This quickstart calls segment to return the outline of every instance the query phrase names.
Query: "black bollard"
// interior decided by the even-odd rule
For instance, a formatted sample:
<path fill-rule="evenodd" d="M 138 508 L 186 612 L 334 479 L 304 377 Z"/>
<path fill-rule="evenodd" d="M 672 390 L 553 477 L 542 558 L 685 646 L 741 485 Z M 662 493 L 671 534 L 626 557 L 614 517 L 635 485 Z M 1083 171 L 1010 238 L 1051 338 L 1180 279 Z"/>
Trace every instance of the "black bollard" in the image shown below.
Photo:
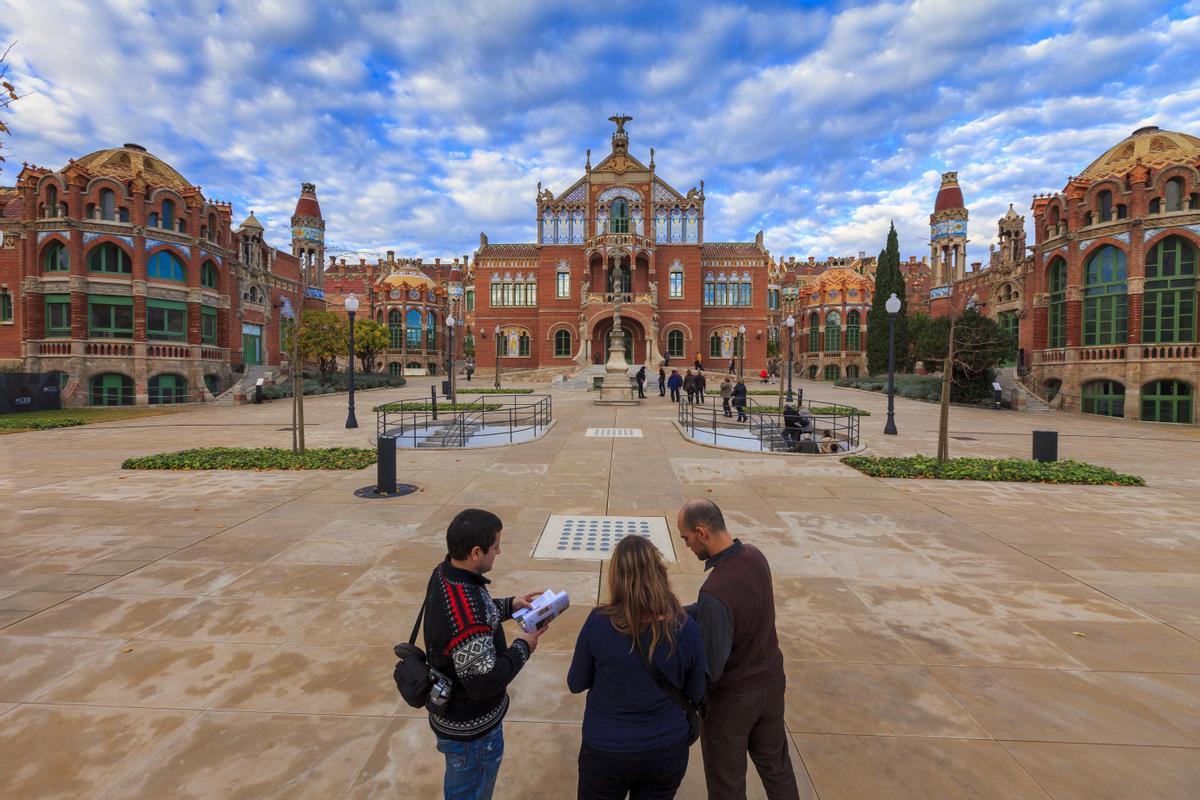
<path fill-rule="evenodd" d="M 375 490 L 378 495 L 387 495 L 396 494 L 396 439 L 394 435 L 382 434 L 377 438 L 377 481 Z"/>
<path fill-rule="evenodd" d="M 1045 431 L 1033 430 L 1032 435 L 1032 456 L 1033 460 L 1044 463 L 1058 461 L 1058 431 Z"/>
<path fill-rule="evenodd" d="M 436 421 L 438 417 L 437 406 L 437 392 L 435 387 L 431 385 L 430 389 L 431 393 L 432 413 L 432 420 Z"/>

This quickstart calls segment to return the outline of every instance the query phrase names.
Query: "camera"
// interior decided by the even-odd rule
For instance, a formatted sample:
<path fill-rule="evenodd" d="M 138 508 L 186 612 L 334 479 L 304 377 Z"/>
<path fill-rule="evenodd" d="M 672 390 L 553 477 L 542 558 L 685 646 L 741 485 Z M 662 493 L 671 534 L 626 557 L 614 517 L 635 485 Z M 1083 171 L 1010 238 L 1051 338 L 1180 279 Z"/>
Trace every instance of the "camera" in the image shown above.
<path fill-rule="evenodd" d="M 450 698 L 452 685 L 450 678 L 434 668 L 430 667 L 431 686 L 429 696 L 429 706 L 432 710 L 439 711 L 444 710 Z"/>

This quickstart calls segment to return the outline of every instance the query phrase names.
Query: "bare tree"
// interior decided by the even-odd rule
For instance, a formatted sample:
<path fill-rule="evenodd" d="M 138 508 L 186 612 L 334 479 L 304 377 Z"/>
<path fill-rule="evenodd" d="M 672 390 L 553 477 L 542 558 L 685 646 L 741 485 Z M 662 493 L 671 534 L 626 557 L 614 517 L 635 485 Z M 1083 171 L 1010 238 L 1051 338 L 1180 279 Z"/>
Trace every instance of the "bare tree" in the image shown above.
<path fill-rule="evenodd" d="M 9 64 L 8 59 L 9 54 L 16 43 L 14 42 L 8 45 L 0 56 L 0 115 L 4 115 L 10 105 L 25 95 L 18 94 L 13 83 L 8 80 Z M 0 134 L 10 134 L 9 129 L 3 118 L 0 118 Z M 0 164 L 6 160 L 0 151 Z M 2 149 L 2 143 L 0 143 L 0 149 Z"/>

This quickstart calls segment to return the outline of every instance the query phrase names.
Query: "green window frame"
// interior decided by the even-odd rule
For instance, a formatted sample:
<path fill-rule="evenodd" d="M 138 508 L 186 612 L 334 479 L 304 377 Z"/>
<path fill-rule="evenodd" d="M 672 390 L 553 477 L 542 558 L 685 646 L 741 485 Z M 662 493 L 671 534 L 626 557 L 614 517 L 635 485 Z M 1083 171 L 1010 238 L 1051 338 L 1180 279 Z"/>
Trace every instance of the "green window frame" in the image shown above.
<path fill-rule="evenodd" d="M 1112 245 L 1105 245 L 1090 256 L 1085 264 L 1085 276 L 1082 343 L 1086 346 L 1125 344 L 1127 340 L 1127 318 L 1126 257 L 1124 252 Z"/>
<path fill-rule="evenodd" d="M 134 384 L 132 379 L 125 375 L 117 373 L 106 373 L 92 377 L 89 384 L 90 404 L 96 406 L 131 406 L 135 404 Z"/>
<path fill-rule="evenodd" d="M 681 330 L 675 329 L 668 332 L 667 339 L 667 355 L 672 358 L 680 358 L 684 357 L 684 335 Z"/>
<path fill-rule="evenodd" d="M 824 380 L 831 381 L 837 381 L 840 377 L 840 367 L 836 364 L 828 364 L 824 366 L 823 375 Z"/>
<path fill-rule="evenodd" d="M 845 378 L 856 378 L 860 377 L 860 370 L 858 365 L 852 364 L 847 366 L 845 372 Z"/>
<path fill-rule="evenodd" d="M 1146 264 L 1144 289 L 1142 343 L 1194 342 L 1196 333 L 1196 249 L 1182 237 L 1170 236 L 1156 243 L 1149 252 Z"/>
<path fill-rule="evenodd" d="M 465 309 L 467 312 L 471 312 L 475 310 L 475 294 L 474 290 L 466 290 L 464 293 Z"/>
<path fill-rule="evenodd" d="M 840 352 L 842 342 L 840 321 L 841 321 L 840 313 L 836 311 L 827 312 L 825 328 L 825 352 Z"/>
<path fill-rule="evenodd" d="M 846 350 L 849 352 L 855 352 L 860 350 L 861 346 L 861 317 L 858 311 L 851 311 L 847 313 L 846 330 Z M 851 377 L 847 368 L 847 377 Z"/>
<path fill-rule="evenodd" d="M 490 307 L 499 307 L 502 303 L 502 286 L 499 282 L 490 283 Z"/>
<path fill-rule="evenodd" d="M 722 342 L 721 338 L 717 332 L 713 332 L 711 335 L 709 340 L 710 348 L 709 356 L 712 358 L 722 358 Z"/>
<path fill-rule="evenodd" d="M 1141 396 L 1141 420 L 1148 421 L 1178 423 L 1192 423 L 1192 404 L 1193 390 L 1190 384 L 1176 380 L 1157 380 L 1143 386 Z"/>
<path fill-rule="evenodd" d="M 91 249 L 88 255 L 88 272 L 94 272 L 116 274 L 132 274 L 132 269 L 130 255 L 124 250 L 113 243 L 103 243 Z"/>
<path fill-rule="evenodd" d="M 394 376 L 398 376 L 402 374 L 402 365 L 398 362 L 392 362 L 388 364 L 388 371 L 389 375 Z"/>
<path fill-rule="evenodd" d="M 813 312 L 810 316 L 809 335 L 808 350 L 811 352 L 819 352 L 820 348 L 820 322 L 817 312 Z"/>
<path fill-rule="evenodd" d="M 554 353 L 555 357 L 563 358 L 571 356 L 571 334 L 569 330 L 561 329 L 555 332 L 554 343 Z"/>
<path fill-rule="evenodd" d="M 160 250 L 152 255 L 147 263 L 147 275 L 148 279 L 182 282 L 186 281 L 186 268 L 180 258 L 170 250 Z"/>
<path fill-rule="evenodd" d="M 129 297 L 88 295 L 88 304 L 89 336 L 95 338 L 133 338 L 133 298 Z"/>
<path fill-rule="evenodd" d="M 1096 380 L 1084 384 L 1081 391 L 1082 398 L 1081 411 L 1085 413 L 1124 418 L 1125 389 L 1124 385 L 1116 381 L 1108 380 Z"/>
<path fill-rule="evenodd" d="M 1067 266 L 1065 260 L 1056 257 L 1051 263 L 1048 269 L 1048 287 L 1049 291 L 1048 306 L 1048 331 L 1047 348 L 1061 348 L 1066 346 L 1066 300 Z"/>
<path fill-rule="evenodd" d="M 389 349 L 401 349 L 403 346 L 403 332 L 402 315 L 400 311 L 394 309 L 388 312 L 388 322 L 389 344 Z"/>
<path fill-rule="evenodd" d="M 69 250 L 64 243 L 58 240 L 52 240 L 43 251 L 43 272 L 68 272 L 70 267 Z"/>
<path fill-rule="evenodd" d="M 205 344 L 215 345 L 217 342 L 218 320 L 218 315 L 216 309 L 201 307 L 201 342 Z M 286 335 L 281 333 L 281 341 L 286 341 Z"/>
<path fill-rule="evenodd" d="M 165 373 L 150 377 L 148 384 L 148 404 L 153 405 L 159 405 L 185 403 L 188 399 L 188 390 L 186 378 L 179 375 Z"/>
<path fill-rule="evenodd" d="M 71 294 L 44 294 L 45 322 L 45 338 L 69 338 L 71 334 Z"/>
<path fill-rule="evenodd" d="M 519 357 L 527 357 L 531 355 L 531 341 L 530 336 L 526 333 L 522 332 L 518 338 Z"/>
<path fill-rule="evenodd" d="M 146 335 L 148 340 L 187 341 L 187 303 L 154 299 L 148 299 L 146 303 Z"/>
<path fill-rule="evenodd" d="M 211 261 L 206 261 L 202 263 L 201 272 L 201 286 L 205 288 L 217 289 L 218 285 L 218 271 L 216 265 Z"/>
<path fill-rule="evenodd" d="M 7 290 L 0 293 L 0 322 L 12 322 L 14 313 L 12 296 Z"/>
<path fill-rule="evenodd" d="M 629 232 L 629 208 L 628 201 L 623 198 L 617 198 L 613 200 L 611 208 L 609 232 L 615 234 L 624 234 Z"/>

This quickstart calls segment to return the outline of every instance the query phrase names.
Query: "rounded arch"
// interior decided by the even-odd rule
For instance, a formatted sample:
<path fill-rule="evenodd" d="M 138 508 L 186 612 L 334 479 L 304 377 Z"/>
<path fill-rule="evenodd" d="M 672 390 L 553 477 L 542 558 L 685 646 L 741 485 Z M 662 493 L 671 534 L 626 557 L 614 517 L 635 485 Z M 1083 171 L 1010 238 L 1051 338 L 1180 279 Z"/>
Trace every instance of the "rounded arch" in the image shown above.
<path fill-rule="evenodd" d="M 1161 230 L 1151 237 L 1145 240 L 1143 244 L 1144 251 L 1148 254 L 1153 247 L 1169 237 L 1177 237 L 1186 241 L 1195 249 L 1200 250 L 1200 235 L 1187 228 L 1179 227 L 1177 228 L 1166 228 Z"/>
<path fill-rule="evenodd" d="M 43 272 L 67 272 L 70 268 L 70 257 L 68 243 L 63 235 L 55 234 L 46 238 L 39 254 L 39 263 Z"/>
<path fill-rule="evenodd" d="M 1127 193 L 1120 182 L 1111 178 L 1105 178 L 1097 181 L 1088 187 L 1084 194 L 1083 201 L 1084 205 L 1089 208 L 1094 208 L 1098 195 L 1103 191 L 1110 191 L 1114 199 L 1120 197 L 1124 197 Z"/>
<path fill-rule="evenodd" d="M 1097 376 L 1080 384 L 1081 406 L 1081 412 L 1121 418 L 1125 416 L 1124 410 L 1126 391 L 1126 387 L 1122 379 Z"/>
<path fill-rule="evenodd" d="M 574 339 L 573 334 L 569 327 L 563 327 L 559 326 L 553 333 L 553 354 L 555 358 L 570 358 L 573 353 Z"/>
<path fill-rule="evenodd" d="M 1120 251 L 1124 257 L 1128 257 L 1129 245 L 1112 236 L 1102 236 L 1089 242 L 1086 248 L 1081 251 L 1079 255 L 1080 261 L 1085 264 L 1091 258 L 1101 249 L 1107 246 L 1113 247 Z"/>
<path fill-rule="evenodd" d="M 148 197 L 148 206 L 161 206 L 163 199 L 168 199 L 173 202 L 177 212 L 185 212 L 187 209 L 186 200 L 177 190 L 165 186 L 156 188 L 152 190 Z"/>
<path fill-rule="evenodd" d="M 160 405 L 184 403 L 188 401 L 188 383 L 186 377 L 176 373 L 165 372 L 156 374 L 150 377 L 147 384 L 148 394 L 148 404 L 153 405 Z"/>
<path fill-rule="evenodd" d="M 118 200 L 125 201 L 130 200 L 130 195 L 127 188 L 124 183 L 108 176 L 99 176 L 91 179 L 86 183 L 83 192 L 85 197 L 93 200 L 98 198 L 98 192 L 102 189 L 110 189 L 114 191 Z"/>
<path fill-rule="evenodd" d="M 187 277 L 187 267 L 179 253 L 169 246 L 160 246 L 150 251 L 146 264 L 146 275 L 149 280 L 166 280 L 178 282 L 185 282 Z"/>
<path fill-rule="evenodd" d="M 1185 186 L 1194 188 L 1200 181 L 1200 169 L 1186 164 L 1176 164 L 1162 169 L 1156 173 L 1150 184 L 1150 189 L 1153 193 L 1161 195 L 1165 189 L 1167 181 L 1177 177 L 1184 178 Z"/>
<path fill-rule="evenodd" d="M 131 406 L 135 404 L 134 380 L 129 376 L 118 372 L 103 372 L 91 376 L 88 382 L 89 390 L 89 404 L 99 406 Z"/>
<path fill-rule="evenodd" d="M 205 259 L 201 265 L 201 287 L 216 290 L 220 289 L 220 275 L 219 270 L 215 262 L 211 259 Z"/>
<path fill-rule="evenodd" d="M 122 274 L 132 274 L 132 260 L 129 252 L 119 241 L 107 238 L 94 242 L 85 257 L 88 271 Z"/>
<path fill-rule="evenodd" d="M 610 204 L 614 199 L 619 197 L 624 199 L 632 206 L 641 204 L 643 199 L 640 193 L 636 190 L 628 186 L 621 185 L 608 188 L 601 192 L 596 201 L 598 206 Z"/>
<path fill-rule="evenodd" d="M 577 329 L 566 322 L 560 321 L 552 324 L 546 331 L 544 337 L 546 341 L 552 341 L 556 332 L 560 330 L 566 330 L 575 335 L 577 334 Z"/>

